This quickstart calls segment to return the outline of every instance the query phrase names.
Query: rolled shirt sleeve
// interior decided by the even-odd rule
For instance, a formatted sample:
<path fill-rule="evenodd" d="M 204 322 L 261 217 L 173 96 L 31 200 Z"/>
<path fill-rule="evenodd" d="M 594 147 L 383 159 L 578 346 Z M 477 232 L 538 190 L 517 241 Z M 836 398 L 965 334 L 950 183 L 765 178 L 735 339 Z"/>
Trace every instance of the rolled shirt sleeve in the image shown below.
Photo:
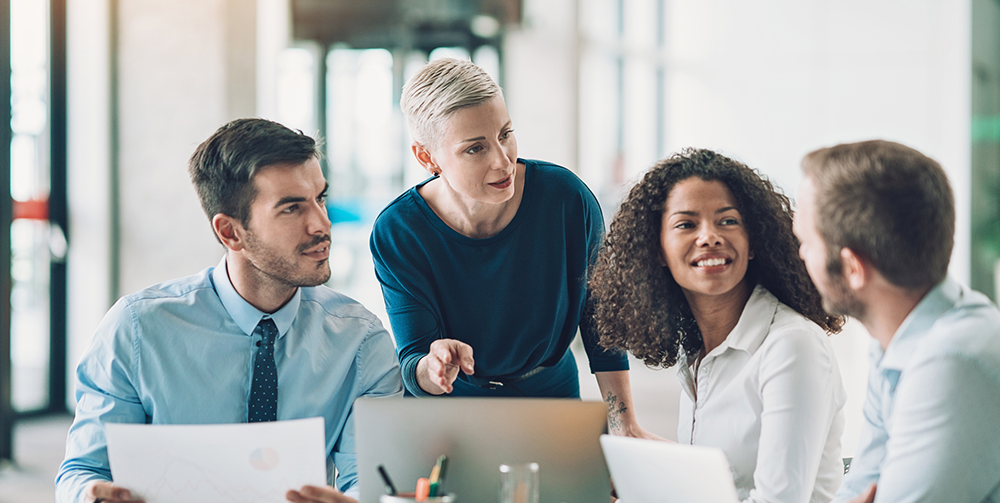
<path fill-rule="evenodd" d="M 77 368 L 76 417 L 67 435 L 66 456 L 58 471 L 56 479 L 56 500 L 61 503 L 74 503 L 84 501 L 84 491 L 92 480 L 111 481 L 104 429 L 105 423 L 146 423 L 147 417 L 134 386 L 134 333 L 128 319 L 124 301 L 120 300 L 107 313 Z"/>
<path fill-rule="evenodd" d="M 401 396 L 403 392 L 396 355 L 389 335 L 377 319 L 373 319 L 372 330 L 366 338 L 357 354 L 356 364 L 360 378 L 357 397 L 380 397 Z M 333 449 L 333 462 L 337 471 L 336 486 L 340 491 L 357 498 L 358 478 L 353 405 L 352 404 L 341 433 Z"/>

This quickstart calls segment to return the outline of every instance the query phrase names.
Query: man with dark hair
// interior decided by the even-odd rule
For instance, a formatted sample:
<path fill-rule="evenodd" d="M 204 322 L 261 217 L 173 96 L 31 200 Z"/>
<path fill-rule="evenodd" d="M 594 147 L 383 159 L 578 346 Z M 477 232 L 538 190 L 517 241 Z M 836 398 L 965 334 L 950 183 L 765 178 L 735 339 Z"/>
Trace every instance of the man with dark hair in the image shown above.
<path fill-rule="evenodd" d="M 356 302 L 321 285 L 329 279 L 330 221 L 324 204 L 327 190 L 314 139 L 264 119 L 240 119 L 225 125 L 198 147 L 190 161 L 190 174 L 217 239 L 227 248 L 219 265 L 192 276 L 158 284 L 120 299 L 107 313 L 77 369 L 77 412 L 68 435 L 66 456 L 55 481 L 58 502 L 123 502 L 142 497 L 112 483 L 103 425 L 110 423 L 196 424 L 255 422 L 314 417 L 325 419 L 328 484 L 337 470 L 336 487 L 307 487 L 287 492 L 289 501 L 354 502 L 339 491 L 358 496 L 352 406 L 358 396 L 401 396 L 402 384 L 392 341 L 378 319 Z"/>
<path fill-rule="evenodd" d="M 888 141 L 869 141 L 821 149 L 807 155 L 802 162 L 805 177 L 800 188 L 794 230 L 801 242 L 800 254 L 830 313 L 857 317 L 873 338 L 861 441 L 849 471 L 834 501 L 895 501 L 1000 502 L 1000 311 L 984 296 L 947 277 L 955 226 L 954 197 L 940 164 L 910 148 Z"/>

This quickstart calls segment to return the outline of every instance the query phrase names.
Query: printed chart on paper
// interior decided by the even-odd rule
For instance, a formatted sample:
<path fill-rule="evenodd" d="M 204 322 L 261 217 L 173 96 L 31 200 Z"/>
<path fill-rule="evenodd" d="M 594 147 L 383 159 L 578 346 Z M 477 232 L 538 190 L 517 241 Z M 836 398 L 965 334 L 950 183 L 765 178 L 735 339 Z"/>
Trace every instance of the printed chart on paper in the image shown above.
<path fill-rule="evenodd" d="M 326 485 L 326 462 L 324 424 L 320 417 L 300 420 L 239 424 L 201 425 L 159 425 L 107 424 L 109 459 L 115 484 L 126 488 L 149 503 L 200 502 L 267 503 L 285 501 L 285 493 L 290 489 L 297 489 L 304 485 Z"/>

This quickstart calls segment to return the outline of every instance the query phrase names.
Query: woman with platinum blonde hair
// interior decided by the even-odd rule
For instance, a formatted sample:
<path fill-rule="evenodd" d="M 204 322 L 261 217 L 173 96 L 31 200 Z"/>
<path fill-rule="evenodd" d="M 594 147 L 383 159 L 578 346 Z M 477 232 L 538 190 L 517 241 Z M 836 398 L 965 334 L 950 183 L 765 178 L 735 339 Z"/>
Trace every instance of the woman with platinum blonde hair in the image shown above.
<path fill-rule="evenodd" d="M 609 424 L 613 433 L 646 436 L 634 417 L 625 353 L 600 349 L 585 309 L 587 301 L 586 277 L 603 235 L 603 218 L 596 197 L 573 172 L 551 163 L 519 158 L 513 126 L 500 87 L 481 69 L 469 61 L 442 59 L 430 62 L 404 85 L 401 105 L 413 138 L 412 153 L 431 176 L 391 202 L 375 220 L 370 245 L 397 347 L 404 383 L 409 393 L 418 396 L 440 395 L 494 397 L 579 397 L 578 369 L 569 345 L 580 327 L 590 366 L 609 408 Z"/>
<path fill-rule="evenodd" d="M 825 313 L 820 296 L 798 255 L 799 243 L 792 232 L 792 214 L 789 200 L 761 174 L 741 163 L 709 150 L 691 149 L 656 163 L 631 190 L 614 217 L 590 281 L 595 325 L 604 347 L 628 350 L 651 367 L 675 367 L 682 388 L 677 439 L 682 443 L 717 447 L 726 453 L 740 498 L 745 502 L 824 503 L 830 501 L 843 478 L 840 441 L 844 426 L 843 407 L 846 397 L 836 359 L 826 334 L 839 331 L 844 320 Z"/>

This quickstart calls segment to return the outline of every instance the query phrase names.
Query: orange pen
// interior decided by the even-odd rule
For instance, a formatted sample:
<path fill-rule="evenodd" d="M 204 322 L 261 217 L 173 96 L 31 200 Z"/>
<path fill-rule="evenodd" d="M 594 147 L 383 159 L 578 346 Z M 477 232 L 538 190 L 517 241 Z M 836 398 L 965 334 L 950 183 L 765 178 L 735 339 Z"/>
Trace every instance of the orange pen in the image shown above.
<path fill-rule="evenodd" d="M 418 480 L 416 485 L 415 496 L 416 501 L 423 501 L 427 499 L 429 495 L 430 487 L 430 482 L 428 478 L 421 477 Z"/>

